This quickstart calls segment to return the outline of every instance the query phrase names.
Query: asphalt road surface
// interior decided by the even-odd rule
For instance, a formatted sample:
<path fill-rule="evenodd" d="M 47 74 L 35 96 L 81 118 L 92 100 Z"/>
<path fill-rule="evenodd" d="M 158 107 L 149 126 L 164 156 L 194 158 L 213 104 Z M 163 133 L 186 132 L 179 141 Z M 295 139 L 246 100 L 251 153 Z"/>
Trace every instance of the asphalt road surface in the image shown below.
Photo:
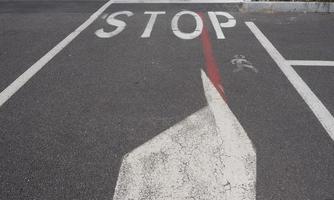
<path fill-rule="evenodd" d="M 0 199 L 211 199 L 304 200 L 334 200 L 334 62 L 334 15 L 314 13 L 242 13 L 232 4 L 109 4 L 105 2 L 34 2 L 0 2 L 0 126 Z"/>

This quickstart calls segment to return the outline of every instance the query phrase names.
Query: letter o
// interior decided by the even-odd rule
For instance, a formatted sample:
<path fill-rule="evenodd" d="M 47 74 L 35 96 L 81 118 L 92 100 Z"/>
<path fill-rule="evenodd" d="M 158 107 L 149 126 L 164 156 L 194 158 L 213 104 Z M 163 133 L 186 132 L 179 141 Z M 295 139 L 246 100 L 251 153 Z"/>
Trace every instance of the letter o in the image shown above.
<path fill-rule="evenodd" d="M 190 11 L 181 11 L 174 16 L 171 23 L 172 30 L 174 34 L 178 37 L 182 39 L 188 40 L 193 39 L 197 37 L 202 33 L 203 27 L 203 23 L 201 18 L 197 13 Z M 196 26 L 195 30 L 191 33 L 187 33 L 181 32 L 178 26 L 178 24 L 179 18 L 183 15 L 189 15 L 193 16 L 196 22 Z"/>

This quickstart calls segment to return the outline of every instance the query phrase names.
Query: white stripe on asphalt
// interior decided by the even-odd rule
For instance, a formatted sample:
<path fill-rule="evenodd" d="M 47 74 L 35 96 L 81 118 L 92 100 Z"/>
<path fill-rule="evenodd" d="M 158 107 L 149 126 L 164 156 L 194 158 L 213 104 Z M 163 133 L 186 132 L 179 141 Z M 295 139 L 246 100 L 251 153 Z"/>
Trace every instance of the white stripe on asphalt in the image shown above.
<path fill-rule="evenodd" d="M 98 18 L 113 2 L 113 0 L 110 0 L 100 8 L 75 30 L 42 57 L 34 64 L 29 68 L 13 82 L 6 88 L 0 93 L 0 107 L 12 96 L 26 83 L 40 70 L 54 57 L 63 49 L 74 39 L 84 30 Z"/>
<path fill-rule="evenodd" d="M 289 63 L 290 62 L 284 59 L 284 58 L 259 29 L 253 22 L 245 22 L 246 24 L 269 54 L 276 63 L 280 69 L 284 74 L 300 95 L 315 115 L 324 128 L 332 139 L 334 141 L 334 119 L 332 115 L 326 108 L 323 104 L 302 79 L 293 68 Z"/>
<path fill-rule="evenodd" d="M 127 199 L 140 200 L 138 199 L 165 200 L 204 199 L 213 200 L 238 200 L 242 199 L 251 200 L 255 200 L 256 162 L 256 155 L 250 140 L 241 125 L 204 72 L 202 71 L 203 88 L 209 105 L 189 116 L 185 119 L 134 150 L 125 156 L 123 160 L 114 194 L 114 200 L 123 200 Z"/>
<path fill-rule="evenodd" d="M 330 61 L 314 60 L 287 60 L 288 63 L 293 66 L 334 66 L 334 61 Z"/>

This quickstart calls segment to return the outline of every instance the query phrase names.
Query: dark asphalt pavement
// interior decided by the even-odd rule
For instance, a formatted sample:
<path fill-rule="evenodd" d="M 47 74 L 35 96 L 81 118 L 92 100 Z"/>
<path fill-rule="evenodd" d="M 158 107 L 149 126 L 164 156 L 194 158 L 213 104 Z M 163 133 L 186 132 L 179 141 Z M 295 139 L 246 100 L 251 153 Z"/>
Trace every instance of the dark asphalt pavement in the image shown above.
<path fill-rule="evenodd" d="M 204 26 L 209 30 L 214 56 L 217 61 L 228 104 L 244 128 L 254 145 L 257 157 L 256 199 L 261 200 L 334 200 L 334 143 L 307 105 L 245 24 L 244 21 L 253 21 L 287 60 L 334 60 L 334 14 L 300 13 L 240 13 L 230 5 L 216 4 L 112 4 L 105 13 L 128 10 L 135 14 L 131 17 L 119 16 L 128 24 L 122 33 L 112 38 L 98 38 L 94 32 L 101 28 L 113 30 L 103 17 L 99 18 L 56 56 L 5 104 L 0 109 L 0 199 L 112 199 L 121 162 L 124 155 L 206 105 L 200 71 L 206 67 L 200 37 L 190 40 L 183 40 L 175 36 L 171 29 L 171 20 L 176 13 L 184 9 L 204 13 Z M 101 6 L 104 2 L 43 2 L 0 3 L 0 91 L 4 89 L 35 62 L 82 23 Z M 334 113 L 334 67 L 298 66 L 293 67 L 333 115 Z M 206 11 L 227 11 L 236 19 L 236 27 L 223 29 L 226 39 L 218 40 Z M 150 16 L 144 15 L 144 11 L 166 11 L 166 15 L 158 16 L 150 38 L 140 38 Z M 237 55 L 243 55 L 258 71 L 247 69 L 235 72 L 236 66 L 230 62 Z M 194 29 L 196 23 L 190 16 L 180 19 L 180 29 L 186 32 Z"/>

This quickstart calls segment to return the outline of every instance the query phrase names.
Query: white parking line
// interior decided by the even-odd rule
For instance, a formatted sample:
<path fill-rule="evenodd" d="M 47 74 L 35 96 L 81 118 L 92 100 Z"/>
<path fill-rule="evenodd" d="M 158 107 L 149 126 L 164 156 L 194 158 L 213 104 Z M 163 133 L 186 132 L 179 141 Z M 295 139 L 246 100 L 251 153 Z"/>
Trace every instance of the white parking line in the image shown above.
<path fill-rule="evenodd" d="M 284 58 L 272 44 L 253 22 L 245 22 L 246 24 L 269 54 L 276 63 L 280 69 L 284 74 L 300 95 L 315 115 L 324 128 L 332 139 L 334 141 L 334 119 L 332 115 L 323 104 L 302 79 L 293 68 L 289 62 Z"/>
<path fill-rule="evenodd" d="M 54 57 L 72 41 L 84 30 L 98 18 L 113 2 L 113 0 L 111 0 L 106 3 L 93 14 L 82 24 L 75 30 L 42 57 L 34 64 L 29 68 L 13 82 L 6 88 L 0 93 L 0 107 L 8 100 L 25 84 L 40 70 Z"/>
<path fill-rule="evenodd" d="M 314 60 L 287 60 L 288 63 L 293 66 L 334 66 L 334 61 L 330 61 Z"/>

